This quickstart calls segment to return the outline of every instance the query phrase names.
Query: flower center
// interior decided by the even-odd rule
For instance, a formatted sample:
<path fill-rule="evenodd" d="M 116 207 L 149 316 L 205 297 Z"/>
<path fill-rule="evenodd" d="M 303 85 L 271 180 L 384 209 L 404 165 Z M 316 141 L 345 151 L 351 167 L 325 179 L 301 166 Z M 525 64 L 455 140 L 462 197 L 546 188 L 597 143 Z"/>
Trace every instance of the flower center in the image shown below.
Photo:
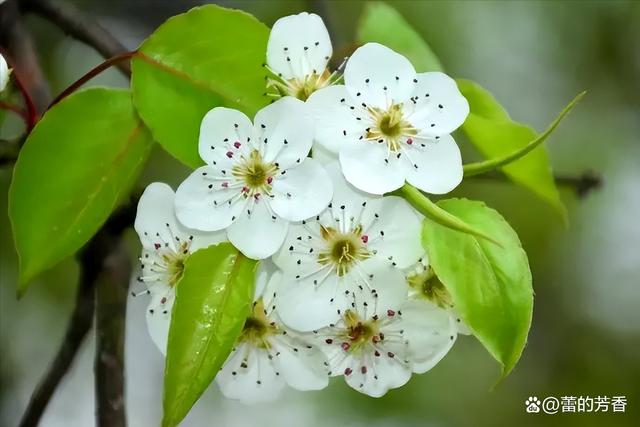
<path fill-rule="evenodd" d="M 451 296 L 440 280 L 436 276 L 431 267 L 427 267 L 424 271 L 407 276 L 407 281 L 410 286 L 419 293 L 421 297 L 430 301 L 442 308 L 449 308 L 453 307 Z"/>
<path fill-rule="evenodd" d="M 348 273 L 353 266 L 359 261 L 369 258 L 371 256 L 365 245 L 366 237 L 362 235 L 362 227 L 359 226 L 345 234 L 331 227 L 326 227 L 321 224 L 320 231 L 321 236 L 326 243 L 325 249 L 321 251 L 318 256 L 318 262 L 322 265 L 330 264 L 334 266 L 337 275 L 341 277 Z"/>
<path fill-rule="evenodd" d="M 246 342 L 256 348 L 269 349 L 271 346 L 267 338 L 277 332 L 278 329 L 274 322 L 270 322 L 265 315 L 263 299 L 261 298 L 254 304 L 252 313 L 246 320 L 238 342 L 242 343 Z"/>
<path fill-rule="evenodd" d="M 364 321 L 355 311 L 347 310 L 343 316 L 343 321 L 345 325 L 345 331 L 342 337 L 341 337 L 344 341 L 342 345 L 345 350 L 352 351 L 358 351 L 365 347 L 370 343 L 377 343 L 383 339 L 383 335 L 379 330 L 379 320 L 372 320 Z"/>
<path fill-rule="evenodd" d="M 273 177 L 278 171 L 278 167 L 273 163 L 268 163 L 264 162 L 261 155 L 258 150 L 252 150 L 250 154 L 247 158 L 243 158 L 239 163 L 232 168 L 232 174 L 244 183 L 243 192 L 247 196 L 256 196 L 263 192 L 268 194 L 271 189 Z"/>
<path fill-rule="evenodd" d="M 176 251 L 167 251 L 160 254 L 161 258 L 165 268 L 165 273 L 167 277 L 167 281 L 170 286 L 173 287 L 177 284 L 182 277 L 184 270 L 184 264 L 189 255 L 188 249 L 190 242 L 184 242 L 176 248 Z"/>
<path fill-rule="evenodd" d="M 374 125 L 367 130 L 366 138 L 372 140 L 376 140 L 381 143 L 386 141 L 389 147 L 390 151 L 395 152 L 399 151 L 401 147 L 402 138 L 414 136 L 417 134 L 417 130 L 407 121 L 404 118 L 401 104 L 392 104 L 386 111 L 375 107 L 368 107 L 367 109 L 374 123 Z"/>
<path fill-rule="evenodd" d="M 271 88 L 275 89 L 274 97 L 293 96 L 305 102 L 315 91 L 331 85 L 335 83 L 337 79 L 336 73 L 331 73 L 326 68 L 321 74 L 313 73 L 308 75 L 303 78 L 294 78 L 287 80 L 281 78 L 277 79 L 270 78 L 267 82 L 267 88 Z"/>

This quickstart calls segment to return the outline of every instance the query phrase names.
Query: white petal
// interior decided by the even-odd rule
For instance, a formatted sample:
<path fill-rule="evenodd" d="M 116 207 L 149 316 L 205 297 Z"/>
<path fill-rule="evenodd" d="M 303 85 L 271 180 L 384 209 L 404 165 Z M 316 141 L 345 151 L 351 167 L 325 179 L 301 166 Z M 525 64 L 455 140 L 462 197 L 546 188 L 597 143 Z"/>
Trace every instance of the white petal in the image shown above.
<path fill-rule="evenodd" d="M 346 295 L 337 278 L 333 273 L 321 282 L 322 278 L 327 270 L 313 274 L 309 273 L 314 266 L 309 263 L 305 263 L 298 269 L 284 271 L 278 297 L 276 310 L 278 315 L 287 326 L 303 332 L 313 331 L 338 321 L 340 317 L 339 311 L 343 312 L 349 305 L 352 299 Z M 316 286 L 313 281 L 316 280 L 320 285 Z"/>
<path fill-rule="evenodd" d="M 382 197 L 359 190 L 347 182 L 340 168 L 340 163 L 334 162 L 324 166 L 333 183 L 333 198 L 331 202 L 332 208 L 327 214 L 331 213 L 333 217 L 345 223 L 349 223 L 351 218 L 360 223 L 366 229 L 369 224 L 373 221 L 375 213 L 379 210 Z M 325 226 L 335 227 L 334 220 L 329 215 L 325 215 L 320 218 Z M 354 227 L 358 225 L 354 223 Z"/>
<path fill-rule="evenodd" d="M 247 344 L 240 344 L 229 357 L 216 377 L 216 381 L 225 397 L 241 401 L 248 404 L 265 401 L 270 401 L 277 398 L 285 384 L 282 376 L 278 375 L 274 365 L 268 357 L 268 351 L 252 348 Z"/>
<path fill-rule="evenodd" d="M 374 194 L 383 194 L 400 188 L 405 182 L 404 174 L 399 163 L 401 159 L 397 159 L 393 154 L 388 155 L 386 144 L 381 144 L 373 142 L 360 142 L 358 143 L 350 144 L 342 148 L 339 155 L 340 162 L 343 173 L 347 181 L 359 189 Z"/>
<path fill-rule="evenodd" d="M 326 358 L 319 348 L 314 346 L 309 347 L 309 343 L 298 338 L 288 335 L 276 340 L 271 341 L 274 345 L 273 350 L 280 353 L 274 359 L 274 363 L 288 385 L 293 388 L 301 391 L 318 390 L 325 388 L 328 384 L 328 375 L 324 365 Z M 293 351 L 294 347 L 298 351 Z"/>
<path fill-rule="evenodd" d="M 261 200 L 248 205 L 251 213 L 242 212 L 235 221 L 227 230 L 227 235 L 230 242 L 247 257 L 254 259 L 262 259 L 267 258 L 274 254 L 281 246 L 285 238 L 287 232 L 288 222 L 271 213 L 268 209 L 266 200 Z"/>
<path fill-rule="evenodd" d="M 149 334 L 155 344 L 162 353 L 166 354 L 169 330 L 171 318 L 172 309 L 175 299 L 175 291 L 167 286 L 161 286 L 156 285 L 151 297 L 146 313 L 146 321 Z"/>
<path fill-rule="evenodd" d="M 205 166 L 195 170 L 186 180 L 181 183 L 176 192 L 175 204 L 176 216 L 183 225 L 195 229 L 209 231 L 221 230 L 229 226 L 244 208 L 246 202 L 243 197 L 237 196 L 239 190 L 220 187 L 220 181 L 209 179 L 219 175 L 213 167 Z M 231 205 L 226 200 L 232 200 Z M 209 188 L 210 184 L 214 188 Z"/>
<path fill-rule="evenodd" d="M 366 372 L 362 372 L 362 363 L 358 360 L 354 358 L 350 366 L 351 372 L 349 375 L 345 375 L 346 382 L 355 390 L 373 397 L 382 397 L 388 390 L 400 387 L 408 382 L 411 376 L 411 370 L 397 357 L 389 357 L 385 354 L 382 354 L 378 357 L 370 356 L 370 360 L 374 360 L 372 364 L 367 364 L 366 368 Z"/>
<path fill-rule="evenodd" d="M 402 315 L 398 327 L 404 330 L 403 337 L 409 341 L 409 357 L 413 363 L 413 370 L 417 373 L 424 373 L 433 367 L 446 355 L 453 345 L 457 336 L 457 328 L 455 320 L 448 311 L 424 300 L 415 300 L 406 302 L 402 309 Z"/>
<path fill-rule="evenodd" d="M 332 46 L 328 31 L 321 18 L 317 15 L 304 12 L 299 14 L 284 17 L 277 20 L 274 24 L 270 34 L 267 49 L 267 63 L 271 69 L 286 79 L 297 78 L 302 78 L 313 73 L 320 74 L 324 71 L 332 54 Z"/>
<path fill-rule="evenodd" d="M 438 72 L 430 72 L 417 74 L 417 82 L 413 95 L 416 101 L 414 113 L 407 117 L 408 121 L 424 135 L 437 136 L 449 134 L 463 124 L 469 113 L 469 105 L 466 99 L 461 93 L 455 81 L 444 73 Z"/>
<path fill-rule="evenodd" d="M 299 166 L 287 169 L 285 174 L 275 178 L 273 185 L 273 197 L 270 201 L 270 205 L 276 214 L 290 221 L 300 221 L 319 214 L 330 202 L 333 192 L 331 179 L 323 167 L 314 159 L 306 158 Z"/>
<path fill-rule="evenodd" d="M 473 332 L 467 324 L 455 310 L 456 309 L 451 309 L 450 311 L 450 315 L 454 317 L 456 323 L 458 334 L 467 335 L 471 335 L 474 333 Z"/>
<path fill-rule="evenodd" d="M 314 92 L 307 101 L 316 123 L 315 128 L 315 141 L 332 152 L 338 153 L 341 147 L 357 141 L 359 137 L 366 133 L 367 122 L 357 120 L 358 115 L 367 117 L 367 113 L 361 111 L 360 104 L 353 101 L 344 85 L 332 85 Z"/>
<path fill-rule="evenodd" d="M 402 306 L 408 295 L 408 286 L 403 272 L 392 265 L 391 261 L 376 255 L 360 264 L 346 275 L 343 282 L 343 288 L 350 290 L 356 299 L 350 298 L 349 303 L 354 302 L 361 315 L 369 317 L 374 314 L 385 315 L 389 309 L 396 310 Z"/>
<path fill-rule="evenodd" d="M 275 295 L 279 288 L 282 274 L 281 270 L 275 265 L 271 259 L 264 259 L 259 262 L 256 274 L 254 296 L 254 301 L 261 297 L 263 298 L 264 303 L 264 307 L 271 306 Z"/>
<path fill-rule="evenodd" d="M 339 161 L 338 160 L 337 153 L 332 152 L 319 143 L 315 143 L 312 148 L 311 155 L 312 158 L 318 161 L 323 165 L 325 165 Z"/>
<path fill-rule="evenodd" d="M 394 196 L 385 196 L 375 210 L 379 219 L 366 229 L 371 243 L 367 246 L 372 250 L 376 250 L 381 258 L 387 259 L 391 256 L 398 268 L 404 269 L 416 263 L 424 253 L 421 241 L 422 222 L 419 215 L 404 199 Z"/>
<path fill-rule="evenodd" d="M 169 186 L 163 183 L 154 182 L 147 186 L 138 203 L 137 212 L 134 227 L 139 236 L 144 248 L 151 250 L 155 249 L 155 244 L 162 244 L 169 243 L 171 248 L 175 248 L 174 244 L 191 240 L 189 247 L 190 252 L 223 241 L 226 235 L 222 232 L 215 232 L 205 233 L 185 227 L 177 221 L 174 202 L 175 194 Z"/>
<path fill-rule="evenodd" d="M 8 65 L 4 57 L 0 54 L 0 92 L 4 90 L 8 83 L 9 82 L 10 72 Z"/>
<path fill-rule="evenodd" d="M 463 177 L 463 170 L 460 150 L 453 138 L 449 135 L 444 135 L 435 140 L 421 139 L 414 142 L 415 148 L 408 149 L 408 155 L 400 163 L 407 181 L 414 186 L 428 193 L 435 194 L 446 194 L 459 185 Z"/>
<path fill-rule="evenodd" d="M 354 98 L 371 106 L 386 109 L 393 103 L 401 103 L 409 99 L 412 94 L 416 84 L 414 81 L 416 74 L 414 67 L 406 58 L 385 46 L 375 43 L 367 43 L 355 51 L 346 64 L 344 76 L 346 87 Z"/>
<path fill-rule="evenodd" d="M 163 183 L 155 182 L 148 185 L 145 189 L 138 203 L 134 227 L 139 236 L 144 248 L 154 250 L 154 243 L 167 242 L 172 242 L 173 238 L 171 234 L 171 230 L 182 230 L 182 226 L 178 224 L 175 216 L 174 201 L 175 195 L 171 187 Z"/>
<path fill-rule="evenodd" d="M 254 121 L 254 129 L 252 138 L 254 145 L 259 145 L 263 158 L 265 162 L 277 162 L 281 171 L 303 161 L 308 154 L 312 146 L 314 130 L 314 122 L 309 109 L 304 102 L 292 97 L 284 97 L 262 109 L 256 115 Z"/>
<path fill-rule="evenodd" d="M 217 165 L 222 168 L 226 168 L 230 170 L 232 166 L 232 161 L 227 154 L 229 152 L 234 152 L 238 149 L 232 144 L 239 142 L 245 144 L 251 135 L 253 127 L 249 118 L 239 111 L 223 107 L 216 107 L 208 112 L 203 119 L 201 123 L 198 148 L 200 156 L 208 165 Z"/>

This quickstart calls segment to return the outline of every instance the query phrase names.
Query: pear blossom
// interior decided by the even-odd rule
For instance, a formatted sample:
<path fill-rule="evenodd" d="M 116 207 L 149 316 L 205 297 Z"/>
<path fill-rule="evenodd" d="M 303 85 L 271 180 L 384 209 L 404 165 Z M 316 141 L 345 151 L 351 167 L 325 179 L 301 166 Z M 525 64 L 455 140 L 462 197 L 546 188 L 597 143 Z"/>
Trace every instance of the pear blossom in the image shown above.
<path fill-rule="evenodd" d="M 331 376 L 343 376 L 348 385 L 358 391 L 373 397 L 380 397 L 390 389 L 401 387 L 408 381 L 413 373 L 423 373 L 429 370 L 443 358 L 451 348 L 456 338 L 456 327 L 453 319 L 435 305 L 425 301 L 410 300 L 398 305 L 389 305 L 381 298 L 373 305 L 361 302 L 354 298 L 351 306 L 343 313 L 337 322 L 315 332 L 315 336 L 328 358 Z"/>
<path fill-rule="evenodd" d="M 322 389 L 328 385 L 328 364 L 325 356 L 318 346 L 311 342 L 311 338 L 287 328 L 280 320 L 277 314 L 278 302 L 276 298 L 276 290 L 280 272 L 268 260 L 260 262 L 256 286 L 256 292 L 252 311 L 248 318 L 232 352 L 216 377 L 216 381 L 225 397 L 248 403 L 273 400 L 278 397 L 285 385 L 301 391 Z"/>
<path fill-rule="evenodd" d="M 275 90 L 270 95 L 277 97 L 290 95 L 304 101 L 315 91 L 336 83 L 340 76 L 337 71 L 332 73 L 328 70 L 327 66 L 332 54 L 332 46 L 329 34 L 323 21 L 318 15 L 305 12 L 299 14 L 284 17 L 277 20 L 273 26 L 267 45 L 266 66 L 273 76 L 267 79 L 267 88 Z"/>
<path fill-rule="evenodd" d="M 140 259 L 140 274 L 136 280 L 143 283 L 146 289 L 140 293 L 132 295 L 150 294 L 151 298 L 146 313 L 146 320 L 150 336 L 162 353 L 166 353 L 167 341 L 171 312 L 175 298 L 175 288 L 182 275 L 185 261 L 189 255 L 199 249 L 225 241 L 224 232 L 204 233 L 186 228 L 177 221 L 174 209 L 174 201 L 175 195 L 170 186 L 156 182 L 147 186 L 139 201 L 134 226 L 143 247 Z"/>
<path fill-rule="evenodd" d="M 409 300 L 428 301 L 449 314 L 455 322 L 458 333 L 465 335 L 470 335 L 471 331 L 456 310 L 450 294 L 442 283 L 438 278 L 429 263 L 427 254 L 424 254 L 416 264 L 406 270 L 406 279 L 409 286 Z"/>
<path fill-rule="evenodd" d="M 266 259 L 279 249 L 286 235 L 290 221 L 299 221 L 318 214 L 325 208 L 332 195 L 331 182 L 321 164 L 307 156 L 311 148 L 313 135 L 313 121 L 303 102 L 291 97 L 285 97 L 257 112 L 253 125 L 248 117 L 236 110 L 218 107 L 208 112 L 202 122 L 199 141 L 199 154 L 208 165 L 196 169 L 179 187 L 176 193 L 176 215 L 185 226 L 204 231 L 226 230 L 229 241 L 246 256 L 255 259 Z"/>
<path fill-rule="evenodd" d="M 443 194 L 452 190 L 461 182 L 463 174 L 460 150 L 450 134 L 463 123 L 469 112 L 469 106 L 453 79 L 440 72 L 417 73 L 411 63 L 403 56 L 380 44 L 369 43 L 357 49 L 347 62 L 344 74 L 344 85 L 334 85 L 313 93 L 308 101 L 312 108 L 317 121 L 316 141 L 338 155 L 344 175 L 349 182 L 361 190 L 375 194 L 383 194 L 397 189 L 406 182 L 428 193 Z"/>
<path fill-rule="evenodd" d="M 4 90 L 6 87 L 9 81 L 11 70 L 10 70 L 6 61 L 4 57 L 0 53 L 0 92 Z"/>
<path fill-rule="evenodd" d="M 382 197 L 369 195 L 354 188 L 344 180 L 338 164 L 334 162 L 326 167 L 333 181 L 334 197 L 328 208 L 314 218 L 292 225 L 280 251 L 273 256 L 273 260 L 283 271 L 282 279 L 278 293 L 280 304 L 279 315 L 286 324 L 301 331 L 310 331 L 338 321 L 351 304 L 355 293 L 365 302 L 372 303 L 380 296 L 397 305 L 406 299 L 408 290 L 403 269 L 413 265 L 423 253 L 420 241 L 421 221 L 418 213 L 404 200 L 396 196 Z"/>

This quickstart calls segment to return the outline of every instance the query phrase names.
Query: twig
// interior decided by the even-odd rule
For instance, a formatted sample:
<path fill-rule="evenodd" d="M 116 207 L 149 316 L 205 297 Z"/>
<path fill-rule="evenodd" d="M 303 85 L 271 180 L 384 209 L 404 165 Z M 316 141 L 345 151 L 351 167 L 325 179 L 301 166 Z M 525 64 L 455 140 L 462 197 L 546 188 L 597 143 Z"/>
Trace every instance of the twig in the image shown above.
<path fill-rule="evenodd" d="M 29 427 L 38 425 L 40 419 L 50 399 L 58 385 L 72 364 L 79 349 L 92 324 L 94 309 L 94 283 L 97 272 L 83 265 L 74 308 L 63 342 L 46 373 L 36 388 L 20 423 L 20 427 Z"/>
<path fill-rule="evenodd" d="M 96 290 L 96 347 L 94 367 L 95 371 L 96 417 L 96 426 L 101 427 L 126 427 L 126 418 L 124 388 L 124 348 L 126 308 L 131 266 L 124 245 L 120 244 L 121 250 L 114 251 L 105 261 L 105 275 L 98 282 Z"/>
<path fill-rule="evenodd" d="M 27 124 L 29 119 L 28 116 L 27 112 L 24 111 L 19 107 L 13 104 L 1 101 L 0 102 L 0 110 L 5 110 L 10 111 L 21 117 Z"/>
<path fill-rule="evenodd" d="M 56 388 L 69 369 L 87 333 L 91 327 L 94 310 L 94 297 L 95 283 L 103 269 L 109 270 L 113 268 L 111 264 L 105 265 L 105 259 L 115 252 L 119 251 L 120 234 L 133 223 L 137 203 L 137 199 L 133 198 L 128 204 L 114 212 L 101 231 L 97 233 L 79 254 L 81 269 L 81 275 L 75 307 L 63 342 L 55 358 L 34 392 L 21 421 L 20 427 L 30 427 L 37 426 L 42 415 Z"/>
<path fill-rule="evenodd" d="M 19 12 L 17 0 L 8 0 L 0 5 L 0 47 L 13 68 L 13 78 L 23 95 L 29 118 L 29 130 L 34 126 L 41 113 L 47 108 L 51 98 L 48 85 L 40 67 L 30 35 L 23 24 Z"/>
<path fill-rule="evenodd" d="M 70 36 L 94 48 L 105 58 L 109 58 L 128 51 L 128 49 L 121 43 L 107 30 L 95 20 L 78 9 L 70 3 L 65 3 L 52 0 L 22 0 L 20 4 L 22 10 L 36 14 L 53 23 Z M 131 75 L 130 65 L 125 62 L 118 64 L 118 67 L 127 77 Z"/>
<path fill-rule="evenodd" d="M 58 95 L 51 103 L 49 107 L 50 108 L 75 91 L 102 72 L 114 65 L 118 65 L 124 61 L 134 56 L 137 52 L 125 52 L 125 53 L 117 55 L 106 60 L 92 69 L 73 83 Z"/>
<path fill-rule="evenodd" d="M 604 180 L 601 175 L 594 171 L 589 170 L 577 175 L 555 175 L 554 178 L 557 185 L 567 187 L 574 191 L 579 198 L 584 198 L 592 191 L 600 188 L 603 184 Z M 471 176 L 469 179 L 482 179 L 503 182 L 510 182 L 510 179 L 502 173 L 498 172 L 494 172 Z"/>

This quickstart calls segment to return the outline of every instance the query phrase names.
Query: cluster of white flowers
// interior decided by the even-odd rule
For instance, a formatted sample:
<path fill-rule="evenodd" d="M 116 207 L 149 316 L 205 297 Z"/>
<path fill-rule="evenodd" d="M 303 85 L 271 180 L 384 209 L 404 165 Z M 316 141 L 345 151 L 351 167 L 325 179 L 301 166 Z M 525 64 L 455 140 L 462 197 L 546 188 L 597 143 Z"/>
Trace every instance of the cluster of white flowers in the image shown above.
<path fill-rule="evenodd" d="M 194 171 L 174 193 L 166 184 L 152 183 L 140 199 L 135 227 L 143 244 L 140 280 L 152 298 L 146 314 L 150 333 L 160 350 L 165 351 L 175 288 L 183 272 L 185 258 L 198 249 L 227 239 L 247 257 L 259 260 L 254 306 L 235 347 L 216 379 L 225 396 L 247 402 L 273 399 L 285 385 L 300 390 L 316 390 L 327 386 L 329 376 L 343 376 L 351 388 L 375 397 L 406 383 L 413 373 L 423 373 L 433 367 L 451 348 L 458 333 L 468 333 L 452 307 L 449 294 L 430 269 L 421 241 L 422 216 L 402 198 L 386 194 L 408 183 L 426 192 L 441 194 L 452 190 L 463 179 L 460 152 L 450 133 L 463 123 L 470 108 L 452 79 L 440 72 L 417 73 L 407 59 L 384 46 L 372 42 L 361 47 L 347 60 L 343 76 L 326 69 L 333 50 L 326 28 L 319 16 L 305 13 L 280 19 L 273 27 L 267 49 L 268 87 L 278 99 L 257 113 L 253 121 L 239 111 L 221 107 L 208 111 L 201 124 L 198 153 L 206 164 Z"/>

